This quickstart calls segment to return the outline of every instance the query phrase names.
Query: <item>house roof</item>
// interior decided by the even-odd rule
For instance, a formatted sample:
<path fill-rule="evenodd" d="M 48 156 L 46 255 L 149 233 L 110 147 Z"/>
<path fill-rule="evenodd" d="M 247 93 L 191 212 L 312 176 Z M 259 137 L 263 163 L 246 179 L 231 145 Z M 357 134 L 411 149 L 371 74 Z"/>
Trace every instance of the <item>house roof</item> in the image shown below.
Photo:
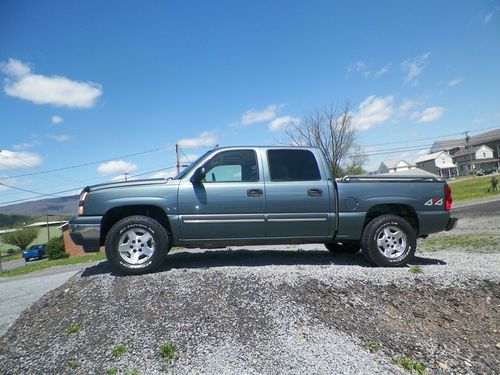
<path fill-rule="evenodd" d="M 453 149 L 462 146 L 466 147 L 466 142 L 465 137 L 463 138 L 455 139 L 439 141 L 434 142 L 430 149 L 431 152 L 434 153 L 440 151 Z M 500 140 L 500 128 L 494 130 L 476 135 L 470 137 L 469 143 L 473 146 L 492 141 Z"/>
<path fill-rule="evenodd" d="M 394 159 L 392 160 L 382 161 L 381 164 L 383 164 L 388 168 L 390 169 L 395 168 L 397 167 L 399 163 L 403 162 L 404 163 L 408 166 L 409 166 L 412 164 L 402 159 Z"/>
<path fill-rule="evenodd" d="M 469 154 L 469 149 L 465 148 L 458 151 L 454 154 L 453 153 L 453 157 L 468 156 Z M 471 153 L 475 153 L 477 151 L 482 147 L 484 147 L 490 150 L 491 151 L 493 151 L 490 147 L 483 145 L 479 146 L 477 146 L 471 147 L 470 151 Z"/>
<path fill-rule="evenodd" d="M 416 163 L 424 162 L 425 161 L 434 160 L 438 158 L 443 153 L 450 157 L 450 155 L 443 151 L 439 151 L 439 152 L 432 153 L 423 155 L 416 159 L 415 162 Z"/>

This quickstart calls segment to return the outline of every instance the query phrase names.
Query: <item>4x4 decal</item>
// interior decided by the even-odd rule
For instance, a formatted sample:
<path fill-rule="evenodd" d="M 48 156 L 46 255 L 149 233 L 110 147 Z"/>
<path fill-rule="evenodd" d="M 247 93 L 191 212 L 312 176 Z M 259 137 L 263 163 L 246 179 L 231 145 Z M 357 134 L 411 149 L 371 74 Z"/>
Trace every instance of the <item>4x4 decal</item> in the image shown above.
<path fill-rule="evenodd" d="M 443 199 L 441 198 L 432 198 L 423 204 L 427 206 L 434 206 L 432 205 L 441 206 L 443 205 Z"/>

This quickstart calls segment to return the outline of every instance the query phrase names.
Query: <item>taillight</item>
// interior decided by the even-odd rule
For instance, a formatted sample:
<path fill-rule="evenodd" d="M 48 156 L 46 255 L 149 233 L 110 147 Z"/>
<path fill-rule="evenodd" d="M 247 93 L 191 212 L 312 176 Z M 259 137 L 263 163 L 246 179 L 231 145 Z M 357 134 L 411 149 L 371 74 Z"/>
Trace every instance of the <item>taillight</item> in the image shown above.
<path fill-rule="evenodd" d="M 450 188 L 446 183 L 444 187 L 445 203 L 445 210 L 449 211 L 451 209 L 452 203 L 451 189 Z"/>

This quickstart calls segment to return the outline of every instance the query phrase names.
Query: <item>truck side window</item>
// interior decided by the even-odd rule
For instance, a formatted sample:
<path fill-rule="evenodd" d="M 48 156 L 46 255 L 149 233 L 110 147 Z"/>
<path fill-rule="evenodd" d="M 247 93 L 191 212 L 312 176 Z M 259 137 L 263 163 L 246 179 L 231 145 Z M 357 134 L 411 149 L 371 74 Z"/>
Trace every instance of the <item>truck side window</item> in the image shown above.
<path fill-rule="evenodd" d="M 259 174 L 257 164 L 257 159 L 255 151 L 251 150 L 236 150 L 234 151 L 225 151 L 216 155 L 205 164 L 206 175 L 204 181 L 208 183 L 213 182 L 254 182 L 259 180 Z"/>
<path fill-rule="evenodd" d="M 271 181 L 311 181 L 320 180 L 321 178 L 317 162 L 313 153 L 308 150 L 293 150 L 277 149 L 267 151 Z"/>

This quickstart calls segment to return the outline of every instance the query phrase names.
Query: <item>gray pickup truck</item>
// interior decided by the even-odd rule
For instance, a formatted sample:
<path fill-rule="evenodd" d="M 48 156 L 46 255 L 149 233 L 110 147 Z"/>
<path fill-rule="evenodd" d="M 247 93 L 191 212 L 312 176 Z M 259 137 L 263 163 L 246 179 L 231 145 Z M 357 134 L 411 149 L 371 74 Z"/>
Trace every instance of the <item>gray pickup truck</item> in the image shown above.
<path fill-rule="evenodd" d="M 79 207 L 79 216 L 72 218 L 69 223 L 71 239 L 87 251 L 97 251 L 104 245 L 108 260 L 119 271 L 130 274 L 138 274 L 151 271 L 163 263 L 168 252 L 172 246 L 213 248 L 240 245 L 323 243 L 329 251 L 357 252 L 361 249 L 367 258 L 378 266 L 398 266 L 406 264 L 415 254 L 417 238 L 456 227 L 457 218 L 450 218 L 451 190 L 446 183 L 433 177 L 411 176 L 400 177 L 348 176 L 336 182 L 332 177 L 324 156 L 318 149 L 297 147 L 231 147 L 214 149 L 204 154 L 173 179 L 153 179 L 103 184 L 87 187 L 82 191 Z"/>

